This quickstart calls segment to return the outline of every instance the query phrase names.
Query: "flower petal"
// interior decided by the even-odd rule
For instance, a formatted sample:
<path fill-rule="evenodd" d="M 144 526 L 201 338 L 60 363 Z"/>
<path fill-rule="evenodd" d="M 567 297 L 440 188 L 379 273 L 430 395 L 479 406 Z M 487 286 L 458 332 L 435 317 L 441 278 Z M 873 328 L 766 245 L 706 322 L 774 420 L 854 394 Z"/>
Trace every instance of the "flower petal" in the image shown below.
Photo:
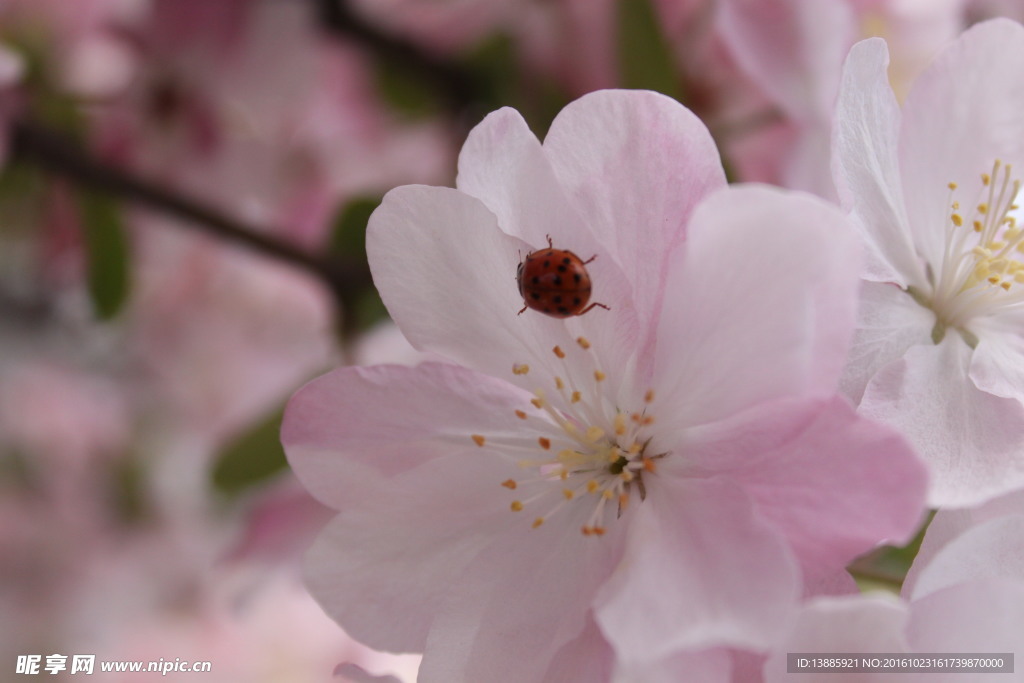
<path fill-rule="evenodd" d="M 1019 313 L 982 318 L 972 322 L 972 328 L 979 340 L 971 360 L 970 369 L 970 378 L 979 389 L 1000 397 L 1014 399 L 1024 404 L 1024 341 L 1022 320 Z"/>
<path fill-rule="evenodd" d="M 589 376 L 591 359 L 559 361 L 552 352 L 553 345 L 572 349 L 578 336 L 587 336 L 606 369 L 624 368 L 633 352 L 637 330 L 629 288 L 613 286 L 623 278 L 609 257 L 588 267 L 594 282 L 594 299 L 612 306 L 612 311 L 596 310 L 585 316 L 562 321 L 531 310 L 518 314 L 524 305 L 515 280 L 520 260 L 533 246 L 500 231 L 494 215 L 478 200 L 454 189 L 407 186 L 390 191 L 371 217 L 367 235 L 367 250 L 375 283 L 391 315 L 410 342 L 419 349 L 433 351 L 468 366 L 534 390 L 537 384 L 532 378 L 514 375 L 513 364 L 524 363 L 545 371 L 546 378 L 566 374 L 566 363 L 581 376 Z"/>
<path fill-rule="evenodd" d="M 647 486 L 647 499 L 637 508 L 627 536 L 624 563 L 596 596 L 595 613 L 599 624 L 624 664 L 654 662 L 685 650 L 696 650 L 724 645 L 765 648 L 790 616 L 799 595 L 799 570 L 785 543 L 775 530 L 761 520 L 742 491 L 723 479 L 692 480 L 678 477 L 655 476 Z"/>
<path fill-rule="evenodd" d="M 790 683 L 794 676 L 787 672 L 787 653 L 841 653 L 846 652 L 893 653 L 910 651 L 903 632 L 908 619 L 907 607 L 893 596 L 878 593 L 837 598 L 819 598 L 808 603 L 801 611 L 792 630 L 784 642 L 769 659 L 765 667 L 764 683 Z M 849 682 L 886 683 L 894 680 L 891 673 L 836 673 L 832 674 L 813 674 L 814 682 L 831 683 Z"/>
<path fill-rule="evenodd" d="M 579 525 L 555 518 L 536 529 L 529 528 L 528 520 L 512 533 L 498 539 L 462 571 L 449 575 L 454 589 L 446 602 L 436 610 L 420 672 L 420 682 L 477 681 L 513 682 L 542 680 L 551 666 L 558 665 L 563 648 L 582 637 L 594 643 L 598 635 L 588 628 L 590 603 L 596 591 L 614 569 L 621 553 L 625 517 L 609 527 L 606 535 L 597 538 L 581 535 Z"/>
<path fill-rule="evenodd" d="M 909 284 L 924 285 L 925 279 L 912 243 L 899 172 L 898 149 L 900 110 L 887 79 L 888 53 L 885 41 L 875 38 L 859 42 L 851 49 L 845 65 L 837 103 L 833 139 L 833 174 L 842 205 L 853 212 L 867 247 L 865 277 L 875 281 L 896 283 L 905 288 Z"/>
<path fill-rule="evenodd" d="M 351 636 L 377 649 L 395 652 L 424 651 L 430 626 L 453 590 L 453 577 L 460 577 L 481 551 L 521 527 L 522 521 L 494 502 L 498 484 L 516 470 L 514 464 L 476 454 L 435 459 L 390 481 L 368 483 L 371 492 L 357 506 L 335 518 L 316 541 L 307 556 L 306 582 L 312 596 Z"/>
<path fill-rule="evenodd" d="M 1018 75 L 1024 71 L 1024 27 L 1013 21 L 1002 19 L 982 23 L 970 28 L 940 54 L 915 82 L 910 91 L 903 111 L 899 158 L 907 209 L 914 241 L 932 265 L 942 262 L 949 209 L 949 182 L 957 183 L 956 197 L 969 207 L 984 199 L 981 174 L 990 172 L 996 159 L 1024 169 L 1024 85 Z"/>
<path fill-rule="evenodd" d="M 931 559 L 916 578 L 911 596 L 914 601 L 953 585 L 980 579 L 994 579 L 999 578 L 1017 581 L 1024 585 L 1024 515 L 1009 515 L 980 523 L 948 543 Z"/>
<path fill-rule="evenodd" d="M 341 368 L 307 384 L 292 397 L 286 411 L 280 436 L 290 463 L 305 487 L 321 501 L 339 510 L 352 506 L 374 489 L 369 482 L 414 468 L 435 458 L 460 453 L 476 455 L 480 450 L 471 435 L 487 438 L 518 436 L 522 431 L 522 422 L 513 411 L 530 409 L 530 395 L 504 382 L 451 364 L 425 363 L 416 368 L 387 366 Z"/>
<path fill-rule="evenodd" d="M 723 648 L 715 648 L 698 652 L 682 651 L 657 662 L 651 663 L 634 663 L 619 667 L 612 681 L 616 683 L 677 683 L 681 681 L 699 681 L 703 683 L 729 683 L 737 678 L 732 677 L 732 663 L 729 650 Z"/>
<path fill-rule="evenodd" d="M 935 323 L 935 316 L 933 312 L 915 302 L 913 298 L 902 289 L 893 284 L 864 281 L 862 285 L 857 325 L 844 373 L 840 380 L 840 390 L 855 403 L 859 402 L 869 381 L 884 366 L 900 358 L 912 346 L 920 344 L 932 344 L 931 333 Z"/>
<path fill-rule="evenodd" d="M 659 415 L 659 432 L 720 420 L 766 400 L 809 393 L 832 394 L 843 365 L 855 318 L 859 248 L 848 219 L 834 207 L 807 194 L 789 193 L 761 186 L 744 186 L 723 191 L 706 200 L 694 215 L 682 263 L 670 273 L 668 287 L 673 296 L 663 308 L 655 366 L 659 396 L 674 409 L 670 415 Z"/>
<path fill-rule="evenodd" d="M 760 407 L 727 422 L 692 430 L 683 449 L 689 476 L 724 475 L 740 486 L 755 504 L 759 518 L 785 537 L 801 562 L 805 581 L 822 581 L 841 569 L 855 557 L 884 541 L 905 542 L 913 536 L 923 516 L 927 484 L 926 470 L 902 437 L 892 429 L 860 417 L 846 401 L 837 397 L 818 401 L 791 400 Z"/>
<path fill-rule="evenodd" d="M 869 383 L 859 407 L 860 413 L 900 429 L 929 466 L 932 479 L 929 505 L 956 507 L 974 505 L 1024 485 L 1024 452 L 1020 449 L 1024 435 L 1024 409 L 1019 402 L 994 396 L 976 388 L 967 376 L 972 351 L 957 334 L 950 332 L 938 346 L 914 346 L 900 359 L 883 368 Z"/>
<path fill-rule="evenodd" d="M 694 114 L 674 100 L 654 92 L 609 90 L 588 94 L 565 107 L 555 119 L 543 144 L 559 182 L 592 232 L 616 259 L 633 291 L 641 329 L 652 329 L 664 296 L 667 271 L 672 251 L 682 243 L 691 212 L 704 197 L 726 184 L 716 146 L 705 126 Z"/>
<path fill-rule="evenodd" d="M 992 579 L 962 584 L 938 591 L 912 603 L 911 617 L 907 629 L 907 637 L 916 652 L 962 652 L 995 653 L 1020 652 L 1024 630 L 1024 582 Z M 930 683 L 957 683 L 963 680 L 963 674 L 951 673 L 943 675 L 930 674 L 922 679 Z M 1018 681 L 1023 680 L 1018 666 L 1015 674 L 1005 679 Z"/>

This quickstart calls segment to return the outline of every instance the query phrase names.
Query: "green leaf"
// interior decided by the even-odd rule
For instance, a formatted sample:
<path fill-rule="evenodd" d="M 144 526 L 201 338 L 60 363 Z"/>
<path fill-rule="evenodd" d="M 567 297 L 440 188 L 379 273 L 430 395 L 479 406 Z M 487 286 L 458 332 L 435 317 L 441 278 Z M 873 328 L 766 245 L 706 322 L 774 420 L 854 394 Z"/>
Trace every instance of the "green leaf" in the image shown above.
<path fill-rule="evenodd" d="M 104 320 L 114 317 L 120 310 L 127 299 L 130 285 L 129 272 L 129 252 L 127 236 L 118 205 L 115 201 L 103 195 L 85 192 L 80 197 L 80 207 L 87 257 L 87 277 L 89 290 L 97 317 Z"/>
<path fill-rule="evenodd" d="M 239 436 L 226 446 L 214 466 L 212 473 L 212 482 L 215 488 L 221 492 L 230 495 L 237 494 L 272 477 L 287 467 L 287 462 L 279 436 L 280 428 L 283 417 L 283 410 L 279 410 L 255 426 L 249 431 Z"/>
<path fill-rule="evenodd" d="M 365 259 L 365 236 L 367 224 L 371 214 L 381 204 L 381 197 L 377 196 L 355 197 L 344 205 L 334 219 L 330 245 L 331 252 L 355 259 Z"/>
<path fill-rule="evenodd" d="M 653 90 L 681 100 L 682 94 L 671 47 L 662 32 L 656 12 L 650 0 L 618 0 L 618 57 L 621 83 L 624 87 Z"/>

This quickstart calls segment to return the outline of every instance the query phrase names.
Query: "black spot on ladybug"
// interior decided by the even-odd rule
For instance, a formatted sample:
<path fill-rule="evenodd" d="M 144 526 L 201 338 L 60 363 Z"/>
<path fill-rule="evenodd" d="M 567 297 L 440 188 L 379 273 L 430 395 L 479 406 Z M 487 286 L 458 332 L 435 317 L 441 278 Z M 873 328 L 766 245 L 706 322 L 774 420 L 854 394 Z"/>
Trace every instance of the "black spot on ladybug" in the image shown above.
<path fill-rule="evenodd" d="M 532 281 L 532 283 L 536 285 L 540 283 L 540 279 L 538 276 L 534 276 L 531 281 Z"/>
<path fill-rule="evenodd" d="M 561 304 L 562 302 L 562 297 L 559 295 L 555 295 L 553 298 L 553 302 L 557 304 Z"/>
<path fill-rule="evenodd" d="M 531 298 L 535 300 L 539 300 L 541 297 L 540 293 L 536 292 L 532 292 L 531 294 Z"/>
<path fill-rule="evenodd" d="M 550 260 L 545 260 L 543 264 L 543 265 L 545 268 L 549 268 L 550 266 Z"/>
<path fill-rule="evenodd" d="M 560 314 L 567 315 L 569 314 L 569 310 L 567 307 L 563 306 L 558 306 L 557 310 Z"/>
<path fill-rule="evenodd" d="M 567 266 L 567 265 L 571 264 L 572 261 L 571 260 L 569 257 L 565 257 L 562 259 L 562 263 Z"/>
<path fill-rule="evenodd" d="M 562 278 L 561 277 L 556 275 L 553 281 L 555 286 L 561 286 L 562 282 Z"/>
<path fill-rule="evenodd" d="M 565 265 L 559 265 L 557 268 L 558 271 L 562 273 L 564 273 L 568 270 L 567 269 Z"/>
<path fill-rule="evenodd" d="M 574 273 L 574 280 L 576 283 L 580 283 L 582 279 L 582 275 L 578 273 Z"/>
<path fill-rule="evenodd" d="M 573 302 L 575 306 L 579 306 L 582 302 L 581 298 L 579 297 L 574 297 Z"/>

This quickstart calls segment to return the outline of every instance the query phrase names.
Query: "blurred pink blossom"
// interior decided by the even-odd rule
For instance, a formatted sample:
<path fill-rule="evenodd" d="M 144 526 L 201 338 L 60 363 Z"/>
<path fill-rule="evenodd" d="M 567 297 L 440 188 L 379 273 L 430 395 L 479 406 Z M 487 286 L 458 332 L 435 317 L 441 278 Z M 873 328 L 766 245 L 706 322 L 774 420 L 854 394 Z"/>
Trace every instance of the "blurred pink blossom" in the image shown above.
<path fill-rule="evenodd" d="M 341 511 L 310 553 L 308 574 L 313 595 L 355 638 L 386 650 L 426 652 L 420 680 L 558 680 L 570 671 L 584 680 L 607 680 L 614 660 L 633 669 L 721 645 L 768 649 L 804 590 L 815 592 L 858 553 L 887 538 L 904 539 L 918 523 L 925 485 L 922 468 L 896 433 L 857 417 L 847 402 L 833 396 L 855 314 L 856 240 L 839 211 L 813 198 L 756 187 L 726 190 L 718 157 L 707 130 L 693 114 L 668 98 L 649 92 L 607 91 L 588 95 L 561 111 L 542 146 L 512 109 L 493 113 L 472 132 L 460 156 L 458 190 L 413 186 L 393 190 L 371 219 L 367 246 L 376 284 L 398 325 L 414 346 L 462 363 L 341 369 L 309 384 L 290 401 L 281 436 L 299 479 L 322 501 Z M 611 307 L 561 321 L 521 308 L 513 276 L 520 257 L 548 242 L 594 259 L 594 299 Z"/>
<path fill-rule="evenodd" d="M 1024 433 L 1024 360 L 1021 338 L 1019 262 L 1015 255 L 1021 232 L 1008 216 L 1020 185 L 1013 172 L 1024 162 L 1024 122 L 1015 72 L 1024 68 L 1024 27 L 1003 19 L 975 26 L 947 48 L 915 83 L 901 112 L 886 78 L 887 52 L 884 42 L 875 38 L 855 45 L 847 61 L 838 105 L 834 145 L 836 181 L 845 207 L 851 210 L 868 247 L 859 326 L 843 385 L 861 412 L 901 429 L 929 463 L 933 476 L 930 503 L 936 506 L 969 506 L 1024 485 L 1021 444 Z"/>

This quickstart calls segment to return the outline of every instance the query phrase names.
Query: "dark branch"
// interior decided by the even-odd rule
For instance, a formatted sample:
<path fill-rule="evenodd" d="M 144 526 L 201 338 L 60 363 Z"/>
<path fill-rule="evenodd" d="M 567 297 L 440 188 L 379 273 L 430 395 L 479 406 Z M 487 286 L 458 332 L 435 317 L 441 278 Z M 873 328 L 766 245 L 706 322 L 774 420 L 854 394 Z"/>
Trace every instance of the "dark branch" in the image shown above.
<path fill-rule="evenodd" d="M 210 207 L 177 194 L 152 182 L 134 176 L 127 172 L 93 158 L 74 141 L 61 133 L 27 120 L 17 120 L 10 127 L 12 154 L 21 160 L 35 163 L 50 172 L 93 190 L 109 194 L 119 199 L 161 211 L 182 219 L 181 225 L 201 230 L 215 237 L 240 244 L 266 256 L 291 264 L 315 275 L 327 285 L 340 303 L 348 304 L 354 292 L 368 284 L 369 276 L 364 264 L 352 265 L 326 260 L 270 235 L 270 231 L 256 230 Z"/>
<path fill-rule="evenodd" d="M 328 29 L 357 43 L 383 61 L 428 84 L 433 91 L 439 94 L 446 106 L 460 116 L 474 115 L 486 98 L 486 89 L 480 78 L 471 71 L 459 65 L 438 57 L 412 43 L 384 33 L 353 12 L 347 0 L 313 0 L 316 4 L 320 22 Z"/>

